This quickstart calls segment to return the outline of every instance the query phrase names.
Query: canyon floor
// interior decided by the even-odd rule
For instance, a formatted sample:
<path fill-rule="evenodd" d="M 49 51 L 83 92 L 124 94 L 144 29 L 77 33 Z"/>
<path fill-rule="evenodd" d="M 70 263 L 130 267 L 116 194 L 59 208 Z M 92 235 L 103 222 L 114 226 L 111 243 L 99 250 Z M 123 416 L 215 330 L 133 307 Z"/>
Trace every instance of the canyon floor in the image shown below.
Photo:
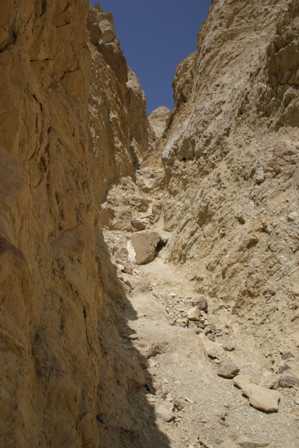
<path fill-rule="evenodd" d="M 260 328 L 258 334 L 253 333 L 250 321 L 242 321 L 232 313 L 230 307 L 216 300 L 207 301 L 196 290 L 194 283 L 195 273 L 190 265 L 175 265 L 168 262 L 167 243 L 152 262 L 142 265 L 136 265 L 130 256 L 130 239 L 136 230 L 130 230 L 131 222 L 144 229 L 140 232 L 158 232 L 166 242 L 174 236 L 163 230 L 163 219 L 157 211 L 163 198 L 159 190 L 161 179 L 161 169 L 148 167 L 140 170 L 136 184 L 126 178 L 111 191 L 106 206 L 114 217 L 105 231 L 105 238 L 122 280 L 127 289 L 129 302 L 134 312 L 128 312 L 128 324 L 131 332 L 127 337 L 146 361 L 144 368 L 151 379 L 152 386 L 147 389 L 147 400 L 154 409 L 158 428 L 167 438 L 168 446 L 172 448 L 218 447 L 227 448 L 244 447 L 299 448 L 299 400 L 296 356 L 292 353 L 280 353 L 279 366 L 274 368 L 275 341 L 271 347 L 271 335 L 267 334 L 267 328 Z M 265 339 L 269 341 L 268 354 L 263 350 Z M 132 219 L 132 210 L 136 215 Z"/>

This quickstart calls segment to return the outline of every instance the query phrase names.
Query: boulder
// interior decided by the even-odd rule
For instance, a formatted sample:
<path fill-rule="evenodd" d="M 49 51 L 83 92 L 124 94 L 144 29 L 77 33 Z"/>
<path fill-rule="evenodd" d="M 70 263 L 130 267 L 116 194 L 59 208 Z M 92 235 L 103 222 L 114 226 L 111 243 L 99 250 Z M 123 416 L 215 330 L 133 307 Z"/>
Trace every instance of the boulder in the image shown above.
<path fill-rule="evenodd" d="M 271 390 L 266 388 L 262 386 L 256 385 L 250 382 L 250 378 L 245 375 L 239 375 L 234 381 L 235 386 L 241 389 L 244 396 L 247 397 L 252 407 L 263 412 L 270 413 L 277 412 L 279 409 L 279 405 L 281 397 L 278 391 Z"/>
<path fill-rule="evenodd" d="M 143 265 L 149 263 L 153 261 L 157 255 L 159 251 L 160 245 L 163 244 L 162 240 L 160 236 L 157 232 L 145 232 L 138 232 L 134 234 L 129 242 L 128 247 L 129 256 L 130 260 L 138 265 Z"/>
<path fill-rule="evenodd" d="M 219 367 L 217 374 L 219 376 L 226 379 L 232 379 L 238 375 L 240 371 L 239 367 L 231 360 L 224 360 Z"/>

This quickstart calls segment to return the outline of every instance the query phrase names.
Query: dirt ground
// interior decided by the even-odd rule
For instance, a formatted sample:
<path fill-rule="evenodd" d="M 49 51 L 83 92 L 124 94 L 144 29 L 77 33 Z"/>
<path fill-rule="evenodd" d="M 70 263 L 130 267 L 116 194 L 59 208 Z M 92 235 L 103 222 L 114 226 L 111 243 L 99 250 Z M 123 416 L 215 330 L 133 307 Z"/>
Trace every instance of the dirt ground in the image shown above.
<path fill-rule="evenodd" d="M 154 389 L 148 391 L 148 400 L 155 409 L 158 427 L 168 438 L 170 448 L 216 447 L 229 448 L 242 447 L 299 448 L 299 399 L 297 378 L 294 373 L 297 367 L 297 353 L 284 353 L 280 362 L 265 352 L 265 343 L 269 339 L 267 332 L 254 334 L 250 322 L 243 321 L 232 313 L 230 306 L 216 300 L 208 301 L 195 291 L 193 266 L 172 264 L 167 261 L 167 245 L 150 264 L 138 266 L 126 259 L 126 245 L 132 234 L 123 222 L 121 191 L 116 189 L 115 194 L 118 198 L 118 210 L 113 210 L 116 216 L 122 216 L 122 224 L 106 231 L 106 239 L 123 280 L 128 289 L 128 298 L 138 317 L 128 323 L 132 331 L 130 338 L 136 348 L 148 361 L 146 368 L 153 379 Z M 265 409 L 261 410 L 234 384 L 241 374 L 248 383 L 261 386 L 256 392 Z M 136 194 L 153 202 L 161 200 L 161 196 L 150 190 L 146 194 L 134 187 L 126 196 L 126 201 L 136 201 Z M 163 218 L 159 217 L 152 220 L 146 217 L 146 231 L 156 231 L 171 240 L 172 235 L 163 232 Z M 270 400 L 278 397 L 279 407 L 273 413 L 267 410 L 270 391 Z M 147 184 L 148 177 L 154 178 L 156 173 L 147 171 L 143 184 Z M 222 368 L 235 371 L 226 373 L 220 377 Z"/>

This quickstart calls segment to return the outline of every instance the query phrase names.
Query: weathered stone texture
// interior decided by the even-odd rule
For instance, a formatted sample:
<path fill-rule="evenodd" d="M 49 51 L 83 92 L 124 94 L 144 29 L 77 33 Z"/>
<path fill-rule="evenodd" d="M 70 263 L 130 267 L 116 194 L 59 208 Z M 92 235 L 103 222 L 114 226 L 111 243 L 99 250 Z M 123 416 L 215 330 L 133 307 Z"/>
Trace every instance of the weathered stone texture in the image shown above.
<path fill-rule="evenodd" d="M 208 19 L 199 35 L 197 52 L 180 65 L 174 82 L 176 106 L 167 134 L 163 157 L 167 175 L 168 195 L 164 210 L 166 229 L 176 231 L 169 257 L 176 262 L 188 262 L 197 270 L 198 288 L 200 292 L 223 300 L 232 306 L 234 311 L 241 314 L 253 306 L 258 317 L 257 324 L 266 318 L 270 325 L 274 318 L 278 328 L 285 326 L 285 315 L 291 317 L 297 301 L 299 284 L 298 259 L 299 154 L 298 107 L 299 102 L 298 77 L 299 68 L 298 47 L 299 6 L 297 1 L 270 0 L 266 1 L 214 0 Z M 272 311 L 276 307 L 281 311 L 277 315 Z M 287 331 L 294 327 L 291 323 Z"/>
<path fill-rule="evenodd" d="M 138 417 L 133 416 L 132 404 L 136 393 L 146 381 L 138 362 L 138 356 L 132 349 L 128 358 L 120 342 L 114 310 L 122 301 L 123 293 L 117 281 L 98 227 L 98 205 L 106 185 L 103 179 L 121 174 L 121 170 L 133 172 L 132 160 L 122 169 L 125 162 L 117 152 L 117 142 L 110 137 L 109 120 L 115 120 L 118 109 L 113 107 L 125 97 L 128 106 L 131 92 L 125 85 L 127 81 L 127 68 L 123 57 L 95 50 L 94 60 L 101 59 L 100 94 L 96 101 L 103 102 L 103 116 L 101 150 L 121 158 L 116 172 L 98 161 L 90 147 L 88 127 L 88 111 L 90 55 L 87 45 L 86 21 L 88 8 L 86 0 L 19 1 L 5 0 L 0 7 L 0 94 L 1 102 L 0 141 L 0 342 L 1 363 L 0 368 L 0 446 L 7 448 L 75 447 L 142 446 Z M 114 103 L 105 104 L 108 100 L 102 93 L 110 80 L 114 89 Z M 122 137 L 128 121 L 127 114 L 119 124 L 119 134 L 129 146 L 132 136 Z M 106 47 L 112 35 L 107 20 L 103 34 Z M 121 104 L 119 113 L 125 114 Z"/>
<path fill-rule="evenodd" d="M 96 161 L 94 169 L 100 180 L 98 200 L 103 200 L 110 187 L 122 176 L 133 176 L 141 161 L 150 148 L 150 129 L 146 113 L 146 100 L 136 75 L 128 66 L 122 52 L 115 32 L 112 15 L 95 8 L 90 10 L 88 20 L 88 25 L 90 40 L 89 46 L 92 62 L 90 85 L 89 114 L 90 118 L 90 128 L 93 148 Z"/>

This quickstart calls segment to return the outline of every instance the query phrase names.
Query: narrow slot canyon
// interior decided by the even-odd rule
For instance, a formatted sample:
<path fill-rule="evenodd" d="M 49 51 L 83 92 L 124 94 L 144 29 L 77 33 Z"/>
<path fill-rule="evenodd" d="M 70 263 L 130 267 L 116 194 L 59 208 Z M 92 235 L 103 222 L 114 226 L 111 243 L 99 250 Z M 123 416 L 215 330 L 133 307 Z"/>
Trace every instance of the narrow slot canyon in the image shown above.
<path fill-rule="evenodd" d="M 146 97 L 137 75 L 126 62 L 111 13 L 84 0 L 3 0 L 0 9 L 0 94 L 2 110 L 0 128 L 0 448 L 299 448 L 299 42 L 299 4 L 297 0 L 214 0 L 197 37 L 196 50 L 178 65 L 173 83 L 174 108 L 161 106 L 148 114 Z"/>

